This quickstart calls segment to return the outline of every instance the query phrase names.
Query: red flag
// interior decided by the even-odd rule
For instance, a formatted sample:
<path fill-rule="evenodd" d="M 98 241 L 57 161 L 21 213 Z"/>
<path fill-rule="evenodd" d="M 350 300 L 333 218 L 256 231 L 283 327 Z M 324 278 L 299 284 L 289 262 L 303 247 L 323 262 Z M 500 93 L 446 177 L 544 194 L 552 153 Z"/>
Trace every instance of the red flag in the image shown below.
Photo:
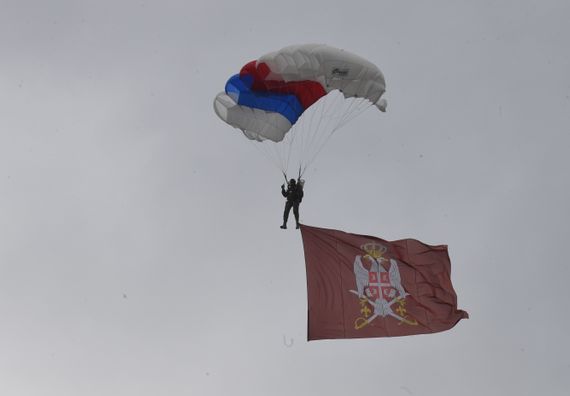
<path fill-rule="evenodd" d="M 341 231 L 300 225 L 305 253 L 308 295 L 308 340 L 348 338 L 389 337 L 439 332 L 450 329 L 460 320 L 468 317 L 467 312 L 457 309 L 457 298 L 450 279 L 450 261 L 446 245 L 431 246 L 414 239 L 387 241 L 376 237 L 346 233 Z"/>

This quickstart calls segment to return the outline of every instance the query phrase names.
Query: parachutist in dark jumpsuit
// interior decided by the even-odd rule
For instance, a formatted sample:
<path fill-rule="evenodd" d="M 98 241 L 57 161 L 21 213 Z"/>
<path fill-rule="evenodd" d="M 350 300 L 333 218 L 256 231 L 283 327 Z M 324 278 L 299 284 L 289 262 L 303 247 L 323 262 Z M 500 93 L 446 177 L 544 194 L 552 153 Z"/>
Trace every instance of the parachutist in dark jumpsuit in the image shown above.
<path fill-rule="evenodd" d="M 283 196 L 287 199 L 283 216 L 283 225 L 279 228 L 286 229 L 287 225 L 288 217 L 292 207 L 296 221 L 296 228 L 300 228 L 299 217 L 299 204 L 301 203 L 303 196 L 303 188 L 301 184 L 296 182 L 295 179 L 291 179 L 288 184 L 286 191 L 285 189 L 285 185 L 281 185 L 281 192 Z"/>

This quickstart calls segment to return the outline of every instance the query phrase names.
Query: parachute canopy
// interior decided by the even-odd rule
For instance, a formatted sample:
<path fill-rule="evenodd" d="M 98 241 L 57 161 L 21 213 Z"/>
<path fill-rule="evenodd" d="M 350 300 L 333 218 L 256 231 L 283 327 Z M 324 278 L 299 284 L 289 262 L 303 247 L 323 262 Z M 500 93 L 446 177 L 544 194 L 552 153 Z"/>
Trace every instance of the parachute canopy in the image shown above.
<path fill-rule="evenodd" d="M 352 113 L 375 104 L 380 110 L 385 111 L 386 101 L 381 98 L 385 90 L 385 81 L 382 72 L 372 63 L 363 58 L 340 49 L 320 44 L 307 44 L 290 46 L 268 54 L 246 64 L 239 73 L 230 77 L 225 86 L 225 91 L 217 95 L 214 101 L 214 108 L 217 115 L 228 124 L 241 130 L 248 139 L 260 142 L 268 141 L 278 143 L 285 141 L 288 148 L 278 156 L 289 159 L 293 137 L 287 138 L 289 132 L 294 130 L 293 126 L 303 123 L 307 113 L 321 105 L 318 116 L 311 116 L 311 125 L 304 134 L 320 134 L 324 136 L 307 139 L 313 143 L 313 157 L 318 152 L 331 133 L 351 118 Z M 343 100 L 338 101 L 338 96 L 327 101 L 325 97 L 334 92 L 339 93 Z M 320 118 L 332 118 L 334 123 L 321 123 Z M 286 171 L 287 164 L 282 162 L 282 170 Z M 314 118 L 319 118 L 318 125 L 313 124 Z M 358 100 L 355 106 L 354 100 Z"/>

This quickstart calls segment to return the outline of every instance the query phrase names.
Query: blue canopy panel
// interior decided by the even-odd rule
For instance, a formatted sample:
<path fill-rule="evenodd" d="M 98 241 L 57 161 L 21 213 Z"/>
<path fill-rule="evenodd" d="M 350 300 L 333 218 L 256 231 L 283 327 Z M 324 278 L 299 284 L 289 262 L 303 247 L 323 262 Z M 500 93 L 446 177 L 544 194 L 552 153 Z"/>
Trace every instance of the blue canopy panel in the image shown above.
<path fill-rule="evenodd" d="M 225 91 L 237 104 L 267 111 L 280 113 L 289 120 L 292 125 L 299 119 L 304 110 L 300 102 L 295 95 L 267 92 L 262 92 L 250 90 L 254 79 L 248 78 L 241 78 L 238 74 L 231 77 L 226 84 Z"/>

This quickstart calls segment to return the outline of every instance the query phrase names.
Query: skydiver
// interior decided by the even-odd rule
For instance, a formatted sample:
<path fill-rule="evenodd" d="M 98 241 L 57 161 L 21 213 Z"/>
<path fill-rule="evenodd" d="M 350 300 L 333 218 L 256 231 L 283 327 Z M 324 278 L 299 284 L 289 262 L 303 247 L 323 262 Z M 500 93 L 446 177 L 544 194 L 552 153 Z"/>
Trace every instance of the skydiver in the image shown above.
<path fill-rule="evenodd" d="M 287 190 L 284 183 L 281 187 L 281 191 L 282 195 L 286 198 L 286 202 L 283 217 L 283 225 L 279 227 L 286 230 L 288 218 L 291 208 L 293 208 L 294 215 L 296 220 L 296 226 L 297 230 L 300 226 L 299 219 L 299 205 L 301 202 L 304 194 L 303 189 L 302 180 L 299 180 L 299 184 L 294 179 L 290 179 L 287 186 Z"/>

